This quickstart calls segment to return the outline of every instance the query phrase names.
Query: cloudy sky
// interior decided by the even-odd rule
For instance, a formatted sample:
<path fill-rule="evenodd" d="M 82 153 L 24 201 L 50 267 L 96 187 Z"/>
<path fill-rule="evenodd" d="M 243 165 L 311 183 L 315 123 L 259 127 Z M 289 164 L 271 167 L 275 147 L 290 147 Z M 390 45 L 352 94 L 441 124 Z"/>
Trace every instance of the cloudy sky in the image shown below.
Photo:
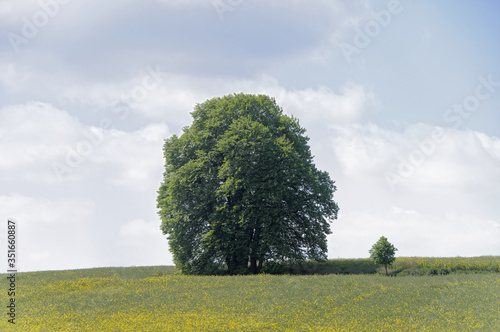
<path fill-rule="evenodd" d="M 0 226 L 1 241 L 5 247 L 7 218 L 14 218 L 19 224 L 20 271 L 67 269 L 107 266 L 172 265 L 166 237 L 160 232 L 155 197 L 163 173 L 162 141 L 190 124 L 193 106 L 210 98 L 233 93 L 262 93 L 274 97 L 285 113 L 296 116 L 307 131 L 318 168 L 328 171 L 338 186 L 335 198 L 340 207 L 339 219 L 332 223 L 333 234 L 329 236 L 329 258 L 367 257 L 371 245 L 383 234 L 399 249 L 398 256 L 455 256 L 500 255 L 500 20 L 500 3 L 494 0 L 390 1 L 281 0 L 83 0 L 0 0 Z"/>

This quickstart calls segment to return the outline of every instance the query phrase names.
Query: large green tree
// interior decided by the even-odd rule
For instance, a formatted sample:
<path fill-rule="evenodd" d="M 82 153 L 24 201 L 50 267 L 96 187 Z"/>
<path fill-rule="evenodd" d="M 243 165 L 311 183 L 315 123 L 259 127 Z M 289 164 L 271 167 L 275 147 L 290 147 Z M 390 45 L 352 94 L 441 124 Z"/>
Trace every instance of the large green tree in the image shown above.
<path fill-rule="evenodd" d="M 181 137 L 174 135 L 164 142 L 165 169 L 163 181 L 158 192 L 158 209 L 162 221 L 161 229 L 168 237 L 170 248 L 177 266 L 186 274 L 210 274 L 226 269 L 229 274 L 258 273 L 265 261 L 281 261 L 311 259 L 321 260 L 326 258 L 327 247 L 326 236 L 331 232 L 329 222 L 337 218 L 338 206 L 333 200 L 333 193 L 337 189 L 327 173 L 319 170 L 315 167 L 304 129 L 300 127 L 297 119 L 285 115 L 274 99 L 264 95 L 235 94 L 209 100 L 194 107 L 192 125 L 183 129 Z"/>

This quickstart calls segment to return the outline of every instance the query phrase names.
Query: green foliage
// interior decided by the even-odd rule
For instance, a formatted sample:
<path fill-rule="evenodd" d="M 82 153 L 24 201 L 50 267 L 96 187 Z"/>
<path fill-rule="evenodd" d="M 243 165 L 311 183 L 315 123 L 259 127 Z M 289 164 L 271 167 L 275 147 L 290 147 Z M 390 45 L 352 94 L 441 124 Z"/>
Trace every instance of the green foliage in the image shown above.
<path fill-rule="evenodd" d="M 386 275 L 388 275 L 387 266 L 392 264 L 395 259 L 395 251 L 398 251 L 392 244 L 388 242 L 387 238 L 382 236 L 372 247 L 369 251 L 371 257 L 376 264 L 381 264 L 385 266 Z"/>
<path fill-rule="evenodd" d="M 277 263 L 271 262 L 265 264 L 262 270 L 264 273 L 273 274 L 287 274 L 300 275 L 323 274 L 375 274 L 378 266 L 370 259 L 331 259 L 333 260 L 321 261 L 304 261 Z"/>
<path fill-rule="evenodd" d="M 333 200 L 333 194 L 336 188 L 328 173 L 317 170 L 314 164 L 304 129 L 300 127 L 297 119 L 286 116 L 274 100 L 266 96 L 238 94 L 212 99 L 197 105 L 192 113 L 193 121 L 191 127 L 186 127 L 179 138 L 175 135 L 165 141 L 164 147 L 165 167 L 164 178 L 159 190 L 157 199 L 163 233 L 168 235 L 169 245 L 177 267 L 187 274 L 219 274 L 226 271 L 230 274 L 258 273 L 265 262 L 295 261 L 307 259 L 324 260 L 327 252 L 326 236 L 331 232 L 329 222 L 337 217 L 338 207 Z"/>

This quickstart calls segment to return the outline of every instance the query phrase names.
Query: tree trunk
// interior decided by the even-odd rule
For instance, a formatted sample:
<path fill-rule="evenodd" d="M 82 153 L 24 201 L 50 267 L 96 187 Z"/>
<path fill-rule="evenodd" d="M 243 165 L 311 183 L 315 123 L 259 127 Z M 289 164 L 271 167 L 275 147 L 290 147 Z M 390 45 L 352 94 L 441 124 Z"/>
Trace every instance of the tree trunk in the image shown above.
<path fill-rule="evenodd" d="M 387 276 L 388 276 L 387 264 L 385 264 L 386 277 Z"/>
<path fill-rule="evenodd" d="M 258 272 L 257 260 L 255 256 L 253 254 L 250 260 L 251 264 L 251 273 L 254 274 L 258 274 L 259 270 Z"/>
<path fill-rule="evenodd" d="M 232 262 L 231 257 L 227 256 L 225 260 L 226 260 L 227 270 L 229 275 L 232 275 L 234 270 Z"/>
<path fill-rule="evenodd" d="M 251 273 L 254 274 L 258 274 L 260 271 L 260 265 L 256 264 L 258 263 L 258 259 L 257 258 L 259 254 L 260 250 L 260 228 L 258 227 L 258 228 L 254 229 L 252 233 L 250 246 L 251 246 L 250 262 L 251 266 Z"/>

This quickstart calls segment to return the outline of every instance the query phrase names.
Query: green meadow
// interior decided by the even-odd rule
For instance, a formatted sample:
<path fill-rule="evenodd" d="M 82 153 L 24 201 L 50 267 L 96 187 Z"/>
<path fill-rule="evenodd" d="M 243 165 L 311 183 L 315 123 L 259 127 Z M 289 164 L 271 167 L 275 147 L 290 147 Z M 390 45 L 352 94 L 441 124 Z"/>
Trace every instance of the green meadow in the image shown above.
<path fill-rule="evenodd" d="M 181 276 L 174 267 L 154 266 L 150 267 L 105 268 L 20 273 L 16 275 L 16 325 L 9 323 L 6 313 L 0 323 L 0 331 L 500 331 L 500 257 L 452 258 L 403 258 L 396 260 L 389 277 L 383 276 L 379 267 L 366 260 L 332 260 L 322 263 L 308 262 L 300 265 L 274 266 L 273 269 L 286 269 L 288 274 L 280 275 L 266 274 L 242 276 Z M 7 282 L 3 282 L 2 306 L 7 313 Z"/>

